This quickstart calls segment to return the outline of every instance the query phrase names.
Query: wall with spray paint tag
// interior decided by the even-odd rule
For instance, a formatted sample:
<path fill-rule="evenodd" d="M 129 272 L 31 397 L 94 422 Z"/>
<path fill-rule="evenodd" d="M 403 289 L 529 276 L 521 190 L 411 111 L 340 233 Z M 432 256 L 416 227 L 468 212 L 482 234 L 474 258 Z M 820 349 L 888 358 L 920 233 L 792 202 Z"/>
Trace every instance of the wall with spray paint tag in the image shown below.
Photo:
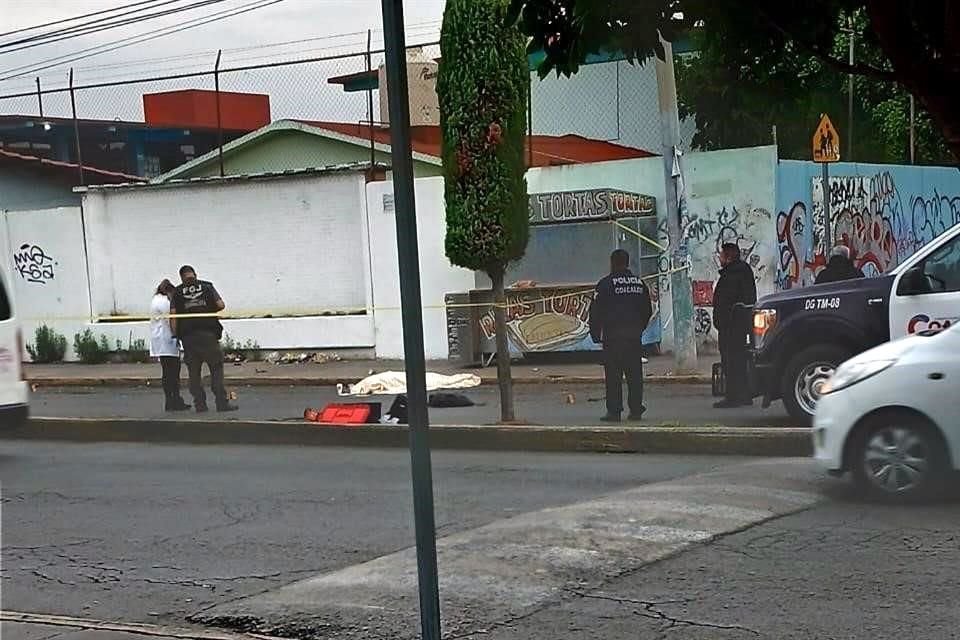
<path fill-rule="evenodd" d="M 838 163 L 831 166 L 829 190 L 831 241 L 850 247 L 855 264 L 868 276 L 882 273 L 894 267 L 921 247 L 960 221 L 960 172 L 956 168 Z M 830 247 L 824 247 L 824 195 L 819 164 L 799 161 L 781 161 L 778 169 L 776 231 L 779 255 L 776 275 L 778 288 L 785 289 L 812 284 L 818 272 L 825 267 Z"/>
<path fill-rule="evenodd" d="M 0 221 L 3 229 L 0 235 L 0 257 L 11 288 L 18 317 L 21 321 L 25 343 L 31 343 L 37 327 L 44 324 L 67 336 L 70 342 L 77 328 L 90 315 L 85 258 L 82 241 L 81 211 L 79 207 L 64 207 L 54 209 L 7 211 L 0 213 Z M 67 359 L 73 358 L 72 350 L 68 350 Z"/>
<path fill-rule="evenodd" d="M 695 310 L 694 323 L 699 348 L 703 352 L 715 351 L 717 335 L 713 325 L 713 286 L 719 276 L 718 254 L 723 243 L 731 242 L 740 245 L 743 259 L 753 268 L 759 296 L 775 291 L 777 245 L 773 230 L 777 163 L 776 146 L 752 148 L 687 154 L 682 159 L 684 197 L 681 207 L 681 229 L 688 248 Z M 660 217 L 660 240 L 668 250 L 662 257 L 660 271 L 666 272 L 679 266 L 670 264 L 667 219 Z M 670 310 L 669 278 L 661 278 L 661 296 L 663 309 Z M 664 322 L 664 338 L 672 343 L 672 325 Z"/>

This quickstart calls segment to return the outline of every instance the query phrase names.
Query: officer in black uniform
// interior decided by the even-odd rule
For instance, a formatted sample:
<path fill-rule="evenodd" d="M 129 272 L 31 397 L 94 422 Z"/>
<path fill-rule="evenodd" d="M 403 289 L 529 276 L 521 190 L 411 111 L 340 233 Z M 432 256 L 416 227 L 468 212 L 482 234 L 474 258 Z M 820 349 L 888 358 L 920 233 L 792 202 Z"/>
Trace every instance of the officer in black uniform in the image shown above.
<path fill-rule="evenodd" d="M 648 288 L 640 277 L 633 274 L 629 268 L 629 254 L 619 248 L 611 254 L 610 261 L 611 272 L 597 284 L 595 297 L 591 306 L 589 322 L 591 335 L 594 342 L 603 345 L 607 414 L 601 419 L 606 422 L 619 422 L 623 409 L 622 381 L 625 375 L 628 387 L 629 420 L 641 420 L 646 409 L 643 403 L 643 354 L 642 335 L 652 316 L 652 303 Z"/>
<path fill-rule="evenodd" d="M 748 383 L 748 342 L 751 326 L 751 317 L 748 309 L 757 302 L 756 286 L 754 273 L 749 264 L 741 259 L 741 250 L 736 243 L 724 243 L 719 256 L 721 266 L 719 279 L 715 286 L 713 299 L 714 325 L 718 332 L 718 340 L 726 388 L 726 398 L 713 404 L 714 408 L 723 409 L 750 406 L 753 402 Z"/>
<path fill-rule="evenodd" d="M 208 411 L 207 400 L 201 377 L 203 363 L 207 364 L 210 372 L 211 384 L 218 412 L 236 411 L 237 407 L 229 403 L 224 383 L 224 355 L 219 343 L 224 329 L 215 314 L 225 309 L 225 304 L 212 283 L 198 279 L 195 269 L 185 264 L 180 270 L 182 284 L 176 288 L 173 299 L 174 309 L 177 315 L 196 314 L 201 317 L 175 318 L 170 324 L 183 345 L 189 376 L 189 388 L 194 400 L 194 408 L 199 414 Z"/>

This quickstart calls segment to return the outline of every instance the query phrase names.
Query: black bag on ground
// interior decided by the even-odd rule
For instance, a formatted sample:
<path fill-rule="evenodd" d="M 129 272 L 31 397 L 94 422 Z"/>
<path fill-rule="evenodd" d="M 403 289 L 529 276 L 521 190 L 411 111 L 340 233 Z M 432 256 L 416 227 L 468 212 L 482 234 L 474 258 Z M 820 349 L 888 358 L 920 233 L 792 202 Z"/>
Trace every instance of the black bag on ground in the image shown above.
<path fill-rule="evenodd" d="M 712 393 L 713 397 L 721 397 L 725 396 L 726 390 L 726 384 L 723 366 L 721 362 L 712 364 Z"/>
<path fill-rule="evenodd" d="M 429 395 L 428 406 L 435 408 L 446 408 L 469 407 L 476 405 L 473 401 L 463 394 L 449 393 L 435 393 Z"/>

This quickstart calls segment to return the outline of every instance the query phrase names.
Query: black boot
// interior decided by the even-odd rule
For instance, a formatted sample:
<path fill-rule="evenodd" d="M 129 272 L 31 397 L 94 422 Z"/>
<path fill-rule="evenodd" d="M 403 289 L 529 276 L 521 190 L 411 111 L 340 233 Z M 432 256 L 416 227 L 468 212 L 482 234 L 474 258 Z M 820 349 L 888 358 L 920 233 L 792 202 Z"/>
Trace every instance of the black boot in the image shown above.
<path fill-rule="evenodd" d="M 192 406 L 184 402 L 184 401 L 181 397 L 177 396 L 167 397 L 165 404 L 165 412 L 179 412 L 189 410 Z"/>

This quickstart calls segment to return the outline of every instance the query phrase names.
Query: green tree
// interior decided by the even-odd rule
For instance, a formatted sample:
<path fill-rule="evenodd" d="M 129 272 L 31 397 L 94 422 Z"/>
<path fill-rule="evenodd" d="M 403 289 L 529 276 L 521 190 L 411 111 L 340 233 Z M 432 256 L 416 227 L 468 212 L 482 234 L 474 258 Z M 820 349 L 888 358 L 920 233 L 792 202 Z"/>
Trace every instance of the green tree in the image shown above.
<path fill-rule="evenodd" d="M 772 138 L 771 130 L 775 125 L 781 158 L 810 159 L 811 133 L 823 112 L 831 114 L 843 138 L 854 143 L 854 157 L 857 161 L 902 163 L 909 160 L 909 96 L 897 83 L 860 76 L 854 80 L 854 130 L 847 126 L 849 76 L 830 67 L 813 55 L 800 51 L 786 57 L 777 52 L 759 60 L 757 64 L 741 67 L 731 64 L 725 50 L 722 36 L 707 28 L 694 30 L 692 37 L 696 54 L 681 57 L 677 67 L 680 116 L 695 118 L 697 131 L 692 142 L 695 148 L 707 150 L 768 144 Z M 918 109 L 915 125 L 916 162 L 921 163 L 949 163 L 951 158 L 942 136 L 932 125 L 925 111 Z M 872 64 L 883 64 L 881 54 L 863 35 L 868 23 L 861 12 L 852 23 L 856 59 L 867 60 Z M 838 59 L 847 55 L 850 34 L 844 19 L 844 31 L 837 34 L 833 50 Z"/>
<path fill-rule="evenodd" d="M 544 75 L 553 70 L 560 74 L 573 74 L 589 53 L 617 49 L 633 60 L 644 60 L 656 54 L 662 56 L 658 32 L 670 41 L 700 26 L 716 36 L 715 43 L 732 69 L 763 72 L 763 64 L 792 64 L 790 59 L 802 55 L 842 74 L 853 73 L 864 78 L 898 83 L 913 95 L 939 131 L 955 159 L 960 159 L 960 93 L 954 89 L 960 84 L 960 8 L 951 0 L 808 0 L 802 4 L 756 0 L 610 0 L 602 3 L 591 0 L 511 0 L 511 19 L 519 18 L 522 31 L 530 36 L 529 50 L 543 50 L 547 55 L 539 71 Z M 863 15 L 867 45 L 876 49 L 876 60 L 861 59 L 851 66 L 836 45 L 846 17 Z"/>
<path fill-rule="evenodd" d="M 525 119 L 529 74 L 524 38 L 518 29 L 506 23 L 507 0 L 447 0 L 441 34 L 442 55 L 437 83 L 443 144 L 442 153 L 446 209 L 446 256 L 457 266 L 486 272 L 492 280 L 502 421 L 507 422 L 515 420 L 506 323 L 505 272 L 510 262 L 523 257 L 529 234 L 528 200 L 524 156 Z"/>

